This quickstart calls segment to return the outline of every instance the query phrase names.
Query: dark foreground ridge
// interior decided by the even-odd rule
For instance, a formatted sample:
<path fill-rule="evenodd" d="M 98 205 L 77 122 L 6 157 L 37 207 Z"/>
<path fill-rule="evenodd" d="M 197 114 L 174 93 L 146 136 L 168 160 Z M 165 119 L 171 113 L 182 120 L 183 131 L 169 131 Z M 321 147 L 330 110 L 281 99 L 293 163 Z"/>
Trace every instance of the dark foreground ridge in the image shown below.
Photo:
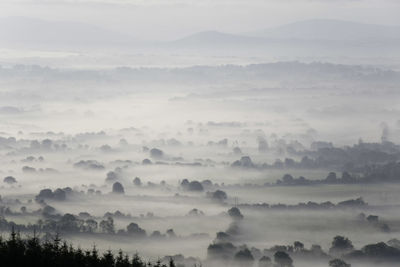
<path fill-rule="evenodd" d="M 83 250 L 79 248 L 75 248 L 65 242 L 62 242 L 57 236 L 54 240 L 41 242 L 36 236 L 22 240 L 19 234 L 12 231 L 10 237 L 6 240 L 0 237 L 0 266 L 7 267 L 176 267 L 174 262 L 171 258 L 168 264 L 165 264 L 160 261 L 153 263 L 143 261 L 136 253 L 132 258 L 120 251 L 115 255 L 110 250 L 100 255 L 98 251 L 95 247 L 91 250 Z"/>

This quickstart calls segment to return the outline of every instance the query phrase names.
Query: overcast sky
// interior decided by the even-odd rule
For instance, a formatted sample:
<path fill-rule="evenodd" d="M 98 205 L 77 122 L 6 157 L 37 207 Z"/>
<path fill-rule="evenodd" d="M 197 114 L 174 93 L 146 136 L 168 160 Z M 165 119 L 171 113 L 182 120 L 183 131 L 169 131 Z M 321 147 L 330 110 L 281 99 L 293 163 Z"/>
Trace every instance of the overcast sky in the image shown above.
<path fill-rule="evenodd" d="M 276 26 L 301 20 L 320 18 L 338 19 L 377 24 L 400 25 L 400 0 L 395 0 L 0 0 L 0 17 L 15 16 L 21 16 L 55 20 L 79 21 L 130 34 L 140 39 L 150 39 L 157 40 L 178 38 L 198 31 L 215 30 L 233 33 L 247 32 Z"/>

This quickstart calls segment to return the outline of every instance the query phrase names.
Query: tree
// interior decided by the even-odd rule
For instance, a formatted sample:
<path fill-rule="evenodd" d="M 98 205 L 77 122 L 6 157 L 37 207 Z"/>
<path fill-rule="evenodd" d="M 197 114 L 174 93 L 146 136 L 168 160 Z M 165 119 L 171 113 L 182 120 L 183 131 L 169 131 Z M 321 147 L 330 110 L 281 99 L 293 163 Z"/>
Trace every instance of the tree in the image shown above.
<path fill-rule="evenodd" d="M 124 188 L 121 183 L 117 182 L 116 181 L 113 185 L 112 190 L 113 193 L 120 194 L 124 194 Z"/>
<path fill-rule="evenodd" d="M 225 192 L 221 190 L 216 190 L 216 191 L 211 193 L 211 198 L 218 201 L 222 201 L 221 202 L 227 199 L 227 195 L 226 192 Z"/>
<path fill-rule="evenodd" d="M 143 165 L 151 165 L 152 163 L 152 161 L 151 160 L 146 158 L 147 159 L 143 159 L 142 162 Z"/>
<path fill-rule="evenodd" d="M 118 173 L 115 172 L 115 171 L 111 171 L 107 173 L 106 182 L 114 182 L 120 178 L 118 174 Z"/>
<path fill-rule="evenodd" d="M 350 251 L 354 249 L 354 248 L 351 241 L 347 238 L 343 236 L 335 236 L 332 242 L 331 248 L 330 248 L 329 252 L 335 254 L 342 254 Z"/>
<path fill-rule="evenodd" d="M 164 154 L 162 150 L 155 148 L 154 148 L 150 150 L 150 156 L 153 158 L 158 159 L 162 158 Z"/>
<path fill-rule="evenodd" d="M 192 181 L 188 184 L 187 189 L 187 190 L 192 191 L 203 191 L 204 189 L 201 183 L 197 181 Z"/>
<path fill-rule="evenodd" d="M 281 251 L 277 251 L 274 255 L 274 260 L 277 266 L 282 267 L 292 267 L 293 265 L 293 261 L 289 255 L 285 252 Z"/>
<path fill-rule="evenodd" d="M 107 252 L 103 254 L 103 256 L 100 261 L 103 266 L 114 266 L 115 261 L 114 256 L 111 251 L 112 250 L 108 250 Z"/>
<path fill-rule="evenodd" d="M 241 213 L 239 209 L 240 208 L 234 207 L 232 207 L 232 208 L 228 210 L 228 212 L 229 216 L 235 220 L 240 220 L 244 218 L 244 217 Z"/>
<path fill-rule="evenodd" d="M 354 176 L 353 178 L 349 173 L 345 171 L 345 172 L 342 173 L 342 178 L 341 178 L 343 183 L 350 183 L 355 182 Z"/>
<path fill-rule="evenodd" d="M 139 177 L 135 177 L 133 181 L 134 185 L 137 186 L 141 186 L 142 184 L 141 179 Z"/>
<path fill-rule="evenodd" d="M 128 234 L 132 235 L 136 237 L 145 237 L 146 235 L 146 231 L 143 229 L 139 227 L 139 225 L 133 222 L 127 226 L 127 230 Z"/>
<path fill-rule="evenodd" d="M 394 247 L 388 246 L 386 243 L 382 242 L 378 242 L 380 243 L 365 245 L 362 249 L 362 251 L 367 258 L 382 261 L 400 262 L 400 250 Z"/>
<path fill-rule="evenodd" d="M 228 234 L 224 232 L 218 232 L 216 235 L 216 240 L 218 240 L 220 242 L 226 242 L 231 240 L 232 239 L 231 235 Z"/>
<path fill-rule="evenodd" d="M 272 262 L 270 258 L 266 256 L 262 256 L 259 260 L 258 265 L 258 267 L 272 267 Z"/>
<path fill-rule="evenodd" d="M 176 266 L 172 258 L 173 257 L 170 257 L 169 262 L 169 267 L 176 267 Z"/>
<path fill-rule="evenodd" d="M 329 183 L 335 183 L 337 180 L 337 176 L 335 172 L 330 172 L 326 178 L 325 181 Z"/>
<path fill-rule="evenodd" d="M 98 227 L 98 223 L 95 220 L 91 219 L 87 219 L 85 222 L 85 230 L 90 233 L 92 233 L 96 231 Z"/>
<path fill-rule="evenodd" d="M 267 152 L 269 148 L 267 141 L 264 137 L 260 136 L 257 138 L 258 144 L 258 151 L 262 153 Z"/>
<path fill-rule="evenodd" d="M 236 248 L 232 243 L 228 242 L 224 242 L 222 243 L 218 243 L 210 244 L 207 249 L 207 252 L 208 258 L 213 259 L 222 259 L 226 260 L 227 259 L 231 259 L 233 255 L 236 250 Z"/>
<path fill-rule="evenodd" d="M 329 261 L 329 266 L 332 267 L 351 267 L 351 265 L 346 263 L 346 262 L 340 259 L 334 259 Z"/>
<path fill-rule="evenodd" d="M 66 193 L 63 189 L 57 188 L 53 193 L 53 197 L 54 199 L 62 201 L 66 199 Z"/>
<path fill-rule="evenodd" d="M 233 149 L 233 153 L 236 155 L 241 155 L 242 153 L 241 149 L 238 147 L 234 147 Z"/>
<path fill-rule="evenodd" d="M 12 184 L 17 183 L 17 180 L 12 176 L 8 176 L 4 178 L 3 182 L 8 184 Z"/>
<path fill-rule="evenodd" d="M 168 267 L 159 261 L 155 263 L 150 263 L 145 264 L 139 256 L 135 255 L 131 262 L 128 256 L 121 251 L 114 255 L 110 250 L 100 256 L 95 246 L 90 250 L 83 252 L 80 248 L 76 249 L 70 244 L 63 242 L 57 237 L 52 240 L 47 240 L 42 243 L 35 235 L 31 238 L 24 240 L 13 230 L 11 233 L 10 238 L 6 240 L 0 239 L 0 252 L 1 266 L 38 266 L 43 267 L 58 266 L 63 267 L 67 266 L 104 267 Z M 169 261 L 169 267 L 176 267 L 172 257 Z"/>
<path fill-rule="evenodd" d="M 250 168 L 255 166 L 254 165 L 250 157 L 248 156 L 243 156 L 242 158 L 241 156 L 240 162 L 242 167 Z"/>
<path fill-rule="evenodd" d="M 144 263 L 143 262 L 138 255 L 139 254 L 135 254 L 133 257 L 132 262 L 132 267 L 146 267 L 146 264 Z"/>
<path fill-rule="evenodd" d="M 53 193 L 51 189 L 42 189 L 36 197 L 37 200 L 44 199 L 49 199 L 53 197 Z"/>
<path fill-rule="evenodd" d="M 168 229 L 166 232 L 167 236 L 170 238 L 176 238 L 176 235 L 173 229 Z"/>
<path fill-rule="evenodd" d="M 294 250 L 297 252 L 302 251 L 304 248 L 304 244 L 299 241 L 295 241 L 294 244 Z"/>
<path fill-rule="evenodd" d="M 112 217 L 108 217 L 106 220 L 102 220 L 99 225 L 102 232 L 105 233 L 110 234 L 114 234 L 115 232 L 114 221 Z"/>
<path fill-rule="evenodd" d="M 254 258 L 252 254 L 249 249 L 246 248 L 239 251 L 235 254 L 234 259 L 239 262 L 241 266 L 251 266 L 253 261 L 254 261 Z"/>
<path fill-rule="evenodd" d="M 115 259 L 115 267 L 130 267 L 129 257 L 128 256 L 123 254 L 122 250 L 119 250 L 117 257 Z"/>
<path fill-rule="evenodd" d="M 285 184 L 289 184 L 293 183 L 294 179 L 292 175 L 288 174 L 285 174 L 282 178 L 282 182 Z"/>
<path fill-rule="evenodd" d="M 61 231 L 70 232 L 78 232 L 79 230 L 79 223 L 77 219 L 74 215 L 67 213 L 65 215 L 64 214 L 58 224 Z"/>

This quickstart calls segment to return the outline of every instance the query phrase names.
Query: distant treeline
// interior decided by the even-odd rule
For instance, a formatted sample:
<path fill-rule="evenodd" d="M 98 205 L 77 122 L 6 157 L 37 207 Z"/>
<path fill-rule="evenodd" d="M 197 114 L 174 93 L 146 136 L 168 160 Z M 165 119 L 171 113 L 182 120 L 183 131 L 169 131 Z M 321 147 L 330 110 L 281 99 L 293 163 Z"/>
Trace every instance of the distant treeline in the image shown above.
<path fill-rule="evenodd" d="M 223 232 L 217 233 L 217 238 L 213 243 L 209 245 L 207 251 L 208 259 L 217 260 L 223 263 L 222 266 L 235 266 L 235 262 L 241 264 L 238 266 L 254 266 L 254 262 L 258 262 L 258 266 L 263 267 L 293 267 L 296 261 L 308 261 L 310 265 L 321 264 L 329 261 L 329 266 L 336 267 L 348 267 L 352 266 L 344 261 L 357 262 L 361 264 L 371 263 L 375 266 L 381 266 L 381 264 L 394 264 L 400 262 L 400 252 L 399 245 L 400 241 L 396 239 L 389 240 L 388 242 L 382 242 L 366 245 L 360 249 L 356 249 L 348 238 L 343 236 L 336 236 L 334 237 L 328 252 L 325 252 L 320 245 L 313 244 L 308 250 L 301 241 L 296 241 L 291 245 L 276 245 L 268 249 L 261 250 L 254 247 L 249 248 L 244 245 L 240 246 L 236 246 L 226 238 L 230 236 Z"/>
<path fill-rule="evenodd" d="M 270 164 L 266 163 L 258 164 L 254 163 L 249 156 L 243 156 L 238 160 L 234 161 L 230 166 L 235 167 L 265 169 L 325 169 L 338 170 L 356 173 L 369 174 L 381 165 L 396 162 L 400 160 L 400 146 L 388 141 L 384 141 L 380 143 L 365 143 L 361 141 L 353 146 L 339 147 L 334 147 L 332 143 L 322 142 L 315 142 L 311 144 L 311 149 L 307 149 L 301 143 L 297 142 L 293 144 L 286 144 L 285 140 L 280 140 L 279 147 L 270 147 L 265 143 L 259 143 L 259 149 L 260 153 L 272 152 L 289 154 L 301 159 L 297 161 L 295 159 L 288 157 L 283 160 L 279 159 Z M 383 134 L 382 139 L 386 138 Z"/>
<path fill-rule="evenodd" d="M 280 179 L 276 180 L 276 185 L 304 185 L 327 184 L 359 184 L 372 183 L 387 182 L 396 183 L 400 182 L 400 162 L 390 162 L 390 163 L 379 165 L 372 165 L 368 167 L 365 171 L 362 176 L 356 174 L 352 174 L 346 171 L 342 173 L 341 177 L 337 177 L 336 172 L 330 172 L 325 179 L 310 180 L 302 176 L 295 178 L 291 174 L 286 174 Z M 271 185 L 267 183 L 266 185 Z"/>
<path fill-rule="evenodd" d="M 371 67 L 352 65 L 345 65 L 315 62 L 311 63 L 304 63 L 293 61 L 291 62 L 283 62 L 260 64 L 253 64 L 245 66 L 235 65 L 211 66 L 196 66 L 184 68 L 140 68 L 120 67 L 109 70 L 63 70 L 35 65 L 17 65 L 10 67 L 4 67 L 0 66 L 0 77 L 7 79 L 21 77 L 35 79 L 46 79 L 49 81 L 67 81 L 73 79 L 79 81 L 96 80 L 99 82 L 124 81 L 161 81 L 182 82 L 195 80 L 202 82 L 248 79 L 258 80 L 277 79 L 281 77 L 285 77 L 285 79 L 302 80 L 309 79 L 325 81 L 332 80 L 350 80 L 374 82 L 389 82 L 398 81 L 400 77 L 399 73 L 394 71 Z"/>
<path fill-rule="evenodd" d="M 292 209 L 296 210 L 301 209 L 316 209 L 321 210 L 338 208 L 364 208 L 368 207 L 368 203 L 366 203 L 361 197 L 356 199 L 351 199 L 339 202 L 335 204 L 329 201 L 318 203 L 310 201 L 306 203 L 299 203 L 295 205 L 289 205 L 280 203 L 278 204 L 259 203 L 255 204 L 249 204 L 243 203 L 236 206 L 245 208 L 264 209 Z"/>
<path fill-rule="evenodd" d="M 110 250 L 101 255 L 95 247 L 91 250 L 83 250 L 79 248 L 75 248 L 57 238 L 53 240 L 41 242 L 36 236 L 26 239 L 22 239 L 16 232 L 12 231 L 10 237 L 6 240 L 0 239 L 0 265 L 7 267 L 66 267 L 147 267 L 175 267 L 176 265 L 171 258 L 167 265 L 159 261 L 153 263 L 142 260 L 137 254 L 131 257 L 121 251 L 114 255 Z"/>

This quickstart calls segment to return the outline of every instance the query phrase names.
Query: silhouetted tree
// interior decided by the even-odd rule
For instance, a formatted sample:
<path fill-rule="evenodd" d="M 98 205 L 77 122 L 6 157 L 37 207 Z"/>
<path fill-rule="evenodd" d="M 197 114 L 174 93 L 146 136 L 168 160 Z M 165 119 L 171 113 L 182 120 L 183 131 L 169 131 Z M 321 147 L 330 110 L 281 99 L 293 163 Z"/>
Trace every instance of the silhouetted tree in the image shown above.
<path fill-rule="evenodd" d="M 346 263 L 346 262 L 341 259 L 334 259 L 329 261 L 329 266 L 332 267 L 351 267 L 351 265 Z"/>
<path fill-rule="evenodd" d="M 272 267 L 272 262 L 270 258 L 266 256 L 262 256 L 259 260 L 258 265 L 258 267 Z"/>
<path fill-rule="evenodd" d="M 335 254 L 342 254 L 350 251 L 354 249 L 354 248 L 351 241 L 347 238 L 342 236 L 335 236 L 332 242 L 331 248 L 330 248 L 329 252 Z"/>
<path fill-rule="evenodd" d="M 234 257 L 235 260 L 238 261 L 241 266 L 251 266 L 254 260 L 254 258 L 252 254 L 249 249 L 245 248 L 237 252 Z"/>
<path fill-rule="evenodd" d="M 241 213 L 239 209 L 240 208 L 234 207 L 232 207 L 232 208 L 228 210 L 228 212 L 229 216 L 233 218 L 235 220 L 240 220 L 244 218 L 244 217 Z"/>
<path fill-rule="evenodd" d="M 102 220 L 99 225 L 102 232 L 104 233 L 111 234 L 115 233 L 114 222 L 113 218 L 112 217 L 108 217 L 106 220 Z"/>
<path fill-rule="evenodd" d="M 282 251 L 277 251 L 274 255 L 274 260 L 277 266 L 282 267 L 292 267 L 293 265 L 293 261 L 290 256 L 286 252 Z"/>
<path fill-rule="evenodd" d="M 113 185 L 112 190 L 113 193 L 120 194 L 124 194 L 124 188 L 121 183 L 117 182 L 116 181 Z"/>
<path fill-rule="evenodd" d="M 13 229 L 8 240 L 4 240 L 0 238 L 0 262 L 1 266 L 10 267 L 55 267 L 53 266 L 62 267 L 167 267 L 158 260 L 155 264 L 151 263 L 144 263 L 137 254 L 130 261 L 129 256 L 120 251 L 115 256 L 110 250 L 99 256 L 96 247 L 89 251 L 83 252 L 80 248 L 76 249 L 66 243 L 61 241 L 57 236 L 52 240 L 47 240 L 41 243 L 36 234 L 24 241 Z M 169 258 L 169 267 L 175 267 L 174 259 Z"/>

